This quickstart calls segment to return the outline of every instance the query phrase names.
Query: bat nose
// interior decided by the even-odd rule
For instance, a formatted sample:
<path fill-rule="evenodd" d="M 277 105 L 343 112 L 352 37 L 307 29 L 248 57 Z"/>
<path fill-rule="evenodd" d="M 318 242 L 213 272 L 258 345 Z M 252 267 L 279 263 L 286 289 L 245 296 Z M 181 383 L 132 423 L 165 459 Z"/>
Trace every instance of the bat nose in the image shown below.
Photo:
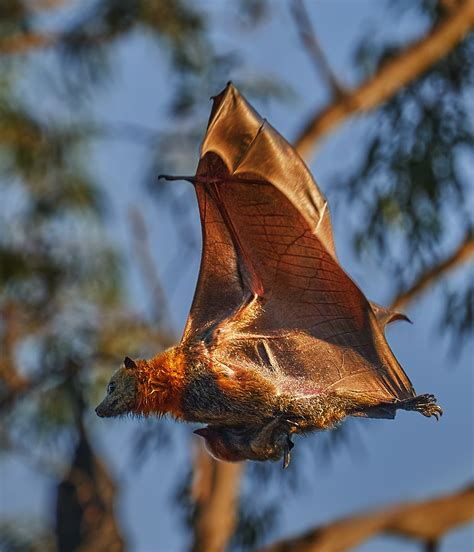
<path fill-rule="evenodd" d="M 205 426 L 204 428 L 200 428 L 193 431 L 193 433 L 194 433 L 205 438 L 208 436 L 209 432 L 207 428 Z"/>
<path fill-rule="evenodd" d="M 100 417 L 104 417 L 101 411 L 100 406 L 99 404 L 95 409 L 95 413 Z"/>

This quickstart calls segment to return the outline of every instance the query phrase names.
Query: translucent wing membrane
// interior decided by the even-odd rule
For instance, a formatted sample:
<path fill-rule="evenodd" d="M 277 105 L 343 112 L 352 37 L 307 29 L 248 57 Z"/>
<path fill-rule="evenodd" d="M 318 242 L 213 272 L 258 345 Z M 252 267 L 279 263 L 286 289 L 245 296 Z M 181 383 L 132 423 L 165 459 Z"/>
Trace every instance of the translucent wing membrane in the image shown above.
<path fill-rule="evenodd" d="M 383 325 L 392 319 L 384 308 L 375 313 L 363 294 L 341 267 L 336 256 L 328 207 L 304 163 L 292 147 L 248 105 L 231 84 L 215 99 L 195 181 L 203 228 L 203 251 L 200 275 L 192 308 L 183 339 L 205 334 L 213 348 L 213 357 L 220 362 L 260 370 L 272 378 L 278 387 L 302 396 L 332 392 L 340 392 L 371 404 L 413 397 L 414 392 L 410 382 L 392 353 L 383 335 Z"/>

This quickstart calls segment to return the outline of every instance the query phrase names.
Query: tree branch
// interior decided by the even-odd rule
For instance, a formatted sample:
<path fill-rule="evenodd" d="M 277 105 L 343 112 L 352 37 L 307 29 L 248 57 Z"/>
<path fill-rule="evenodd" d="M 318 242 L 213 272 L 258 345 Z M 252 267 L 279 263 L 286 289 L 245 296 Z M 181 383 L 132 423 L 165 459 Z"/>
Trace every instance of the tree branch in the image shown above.
<path fill-rule="evenodd" d="M 414 300 L 437 280 L 442 277 L 447 273 L 457 268 L 461 265 L 469 261 L 474 255 L 474 235 L 469 231 L 463 241 L 458 247 L 447 259 L 433 267 L 423 274 L 406 290 L 402 292 L 392 300 L 390 309 L 394 310 L 403 309 L 406 305 Z"/>
<path fill-rule="evenodd" d="M 96 455 L 91 445 L 83 424 L 82 419 L 78 431 L 79 437 L 69 469 L 57 486 L 56 495 L 55 535 L 58 552 L 75 550 L 79 552 L 100 552 L 106 550 L 118 552 L 123 552 L 125 545 L 114 513 L 117 491 L 117 487 L 110 475 L 106 466 Z"/>
<path fill-rule="evenodd" d="M 6 301 L 0 308 L 0 320 L 3 326 L 3 331 L 0 330 L 0 342 L 3 353 L 0 357 L 0 381 L 4 389 L 21 389 L 26 380 L 24 376 L 17 371 L 15 364 L 15 349 L 17 342 L 21 336 L 21 327 L 24 322 L 21 311 L 14 302 Z"/>
<path fill-rule="evenodd" d="M 133 242 L 133 249 L 136 256 L 143 280 L 147 286 L 151 297 L 151 303 L 153 311 L 153 318 L 158 326 L 170 332 L 170 318 L 169 310 L 165 294 L 158 274 L 156 268 L 151 251 L 146 224 L 140 211 L 137 206 L 130 206 L 128 211 Z"/>
<path fill-rule="evenodd" d="M 37 12 L 49 10 L 54 10 L 64 6 L 65 3 L 69 3 L 69 0 L 29 0 L 27 3 L 28 9 L 34 12 Z"/>
<path fill-rule="evenodd" d="M 262 552 L 341 552 L 351 549 L 377 534 L 387 533 L 407 538 L 421 539 L 425 544 L 433 545 L 449 531 L 474 519 L 474 485 L 453 494 L 419 502 L 402 503 L 384 511 L 379 509 L 361 515 L 345 518 L 311 530 L 300 536 L 283 540 L 260 550 Z"/>
<path fill-rule="evenodd" d="M 233 534 L 237 520 L 236 514 L 240 479 L 243 468 L 243 463 L 232 463 L 220 462 L 209 456 L 201 443 L 199 443 L 194 468 L 194 479 L 192 493 L 196 506 L 196 517 L 193 525 L 194 535 L 193 552 L 222 552 Z"/>
<path fill-rule="evenodd" d="M 316 69 L 328 83 L 335 99 L 342 99 L 346 93 L 331 69 L 312 27 L 309 16 L 304 4 L 304 0 L 293 0 L 291 7 L 291 12 L 295 21 L 299 36 L 301 41 Z"/>
<path fill-rule="evenodd" d="M 309 158 L 317 142 L 326 134 L 333 130 L 347 118 L 357 113 L 370 111 L 395 94 L 405 85 L 419 76 L 436 62 L 446 56 L 455 45 L 461 41 L 464 37 L 474 26 L 474 0 L 466 0 L 429 34 L 403 51 L 395 58 L 384 63 L 373 76 L 342 98 L 335 101 L 322 110 L 313 115 L 310 120 L 300 133 L 295 142 L 295 147 L 303 157 Z"/>
<path fill-rule="evenodd" d="M 42 49 L 55 45 L 60 39 L 60 35 L 49 33 L 42 33 L 30 32 L 28 33 L 18 33 L 0 40 L 0 55 L 19 54 L 27 53 L 28 51 Z"/>
<path fill-rule="evenodd" d="M 155 147 L 163 134 L 141 124 L 122 122 L 99 122 L 89 122 L 78 124 L 72 124 L 62 129 L 58 129 L 57 132 L 62 132 L 66 137 L 96 140 L 124 140 L 148 147 Z M 47 140 L 49 137 L 48 133 L 50 129 L 46 126 L 39 128 L 31 128 L 37 121 L 26 121 L 30 126 L 24 125 L 20 127 L 11 124 L 3 126 L 0 130 L 0 146 L 19 146 L 33 148 L 38 147 L 40 140 Z M 174 134 L 167 134 L 168 139 L 174 138 Z"/>

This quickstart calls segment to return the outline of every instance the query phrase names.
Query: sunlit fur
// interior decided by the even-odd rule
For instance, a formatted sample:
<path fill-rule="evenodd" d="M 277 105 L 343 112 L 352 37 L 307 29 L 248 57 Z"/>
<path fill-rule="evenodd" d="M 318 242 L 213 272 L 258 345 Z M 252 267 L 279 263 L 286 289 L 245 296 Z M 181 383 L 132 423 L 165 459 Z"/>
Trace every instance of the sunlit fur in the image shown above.
<path fill-rule="evenodd" d="M 138 386 L 137 403 L 133 412 L 146 416 L 152 414 L 164 414 L 168 413 L 178 419 L 182 419 L 181 398 L 185 383 L 185 358 L 178 348 L 172 348 L 149 360 L 143 361 L 137 361 L 137 374 Z"/>

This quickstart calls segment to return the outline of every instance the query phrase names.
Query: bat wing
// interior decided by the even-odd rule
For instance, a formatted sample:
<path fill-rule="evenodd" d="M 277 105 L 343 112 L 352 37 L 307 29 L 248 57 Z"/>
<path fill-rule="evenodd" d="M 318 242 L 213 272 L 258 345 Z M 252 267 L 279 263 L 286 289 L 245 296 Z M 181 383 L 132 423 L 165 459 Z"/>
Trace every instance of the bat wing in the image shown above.
<path fill-rule="evenodd" d="M 215 100 L 202 148 L 195 184 L 203 227 L 203 254 L 198 285 L 183 340 L 202 332 L 212 336 L 213 358 L 232 369 L 238 365 L 261 370 L 280 387 L 302 396 L 333 391 L 361 397 L 370 404 L 415 396 L 408 378 L 394 357 L 383 335 L 383 325 L 397 317 L 376 305 L 372 306 L 339 264 L 335 251 L 328 205 L 299 155 L 240 95 L 231 83 Z"/>
<path fill-rule="evenodd" d="M 202 254 L 200 271 L 193 301 L 182 339 L 183 341 L 208 335 L 216 325 L 231 316 L 243 302 L 248 293 L 242 280 L 242 273 L 241 264 L 230 232 L 223 219 L 222 210 L 215 195 L 213 185 L 196 182 L 195 187 L 200 213 L 202 229 Z M 210 156 L 204 156 L 199 163 L 196 176 L 215 174 L 220 174 L 221 164 Z"/>

